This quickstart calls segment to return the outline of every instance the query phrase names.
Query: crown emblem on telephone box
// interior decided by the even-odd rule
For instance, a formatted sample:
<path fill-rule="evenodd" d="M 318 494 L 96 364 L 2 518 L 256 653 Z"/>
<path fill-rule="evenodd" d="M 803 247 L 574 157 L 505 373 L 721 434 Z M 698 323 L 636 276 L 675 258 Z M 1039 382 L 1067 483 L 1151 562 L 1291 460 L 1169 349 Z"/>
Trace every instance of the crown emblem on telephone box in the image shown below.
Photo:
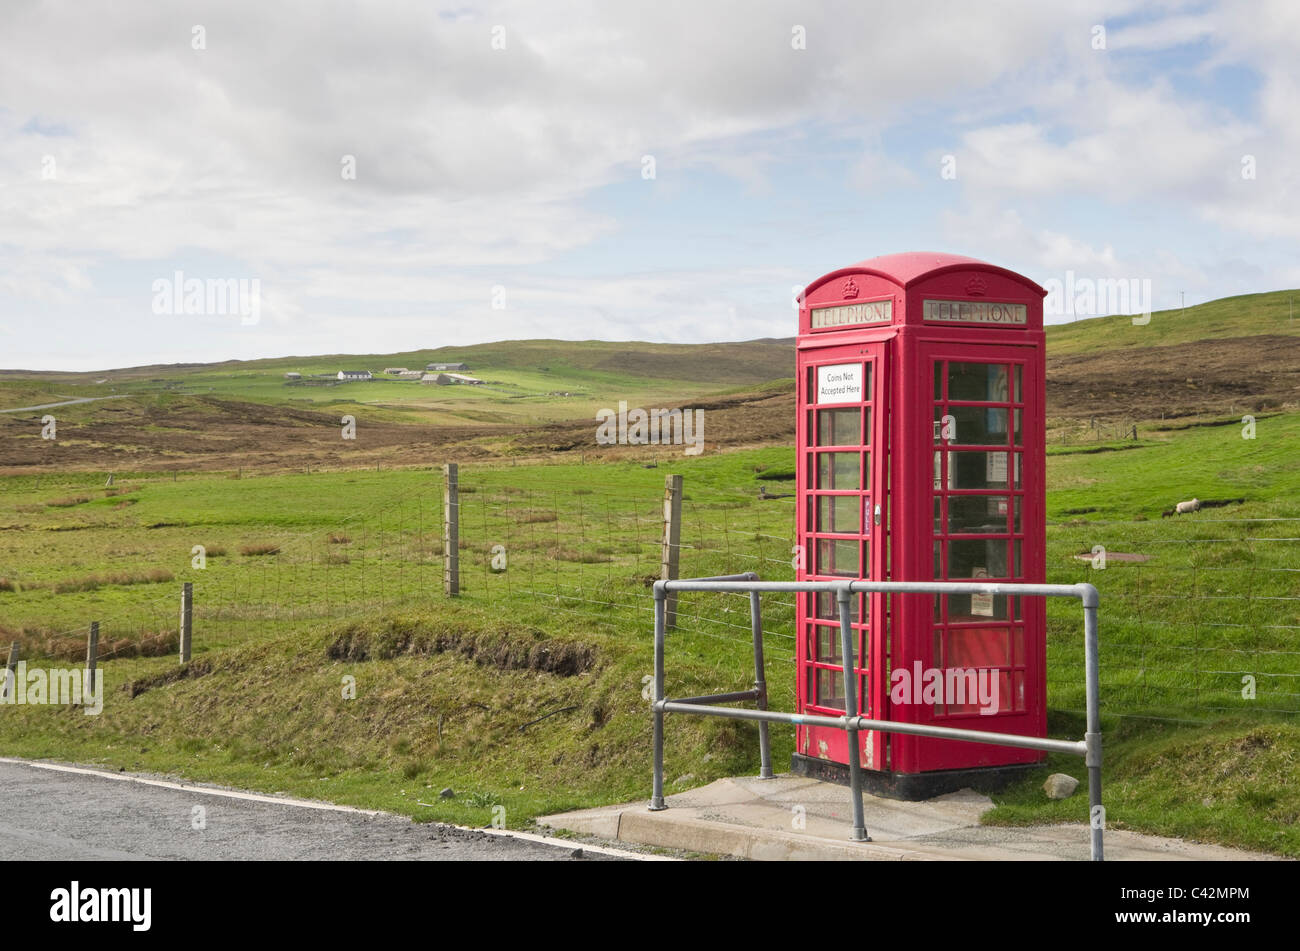
<path fill-rule="evenodd" d="M 973 296 L 984 296 L 987 289 L 987 281 L 981 277 L 976 276 L 971 278 L 967 283 L 965 289 L 968 295 Z"/>
<path fill-rule="evenodd" d="M 842 296 L 847 299 L 856 298 L 858 294 L 858 287 L 853 279 L 849 278 L 844 283 L 842 292 Z"/>

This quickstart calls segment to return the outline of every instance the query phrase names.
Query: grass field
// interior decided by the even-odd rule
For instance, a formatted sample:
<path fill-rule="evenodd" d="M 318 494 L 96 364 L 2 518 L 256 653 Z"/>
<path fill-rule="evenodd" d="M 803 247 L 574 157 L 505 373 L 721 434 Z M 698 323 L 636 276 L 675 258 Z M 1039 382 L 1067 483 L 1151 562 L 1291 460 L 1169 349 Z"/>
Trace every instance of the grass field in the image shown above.
<path fill-rule="evenodd" d="M 132 639 L 134 619 L 156 617 L 165 627 L 174 613 L 176 584 L 123 585 L 57 594 L 55 585 L 82 577 L 87 568 L 158 562 L 196 585 L 196 654 L 184 677 L 172 657 L 117 657 L 103 666 L 111 690 L 101 718 L 54 716 L 36 707 L 6 709 L 0 723 L 5 749 L 17 754 L 122 764 L 387 808 L 421 817 L 484 822 L 492 805 L 505 804 L 514 824 L 545 811 L 633 796 L 645 781 L 642 755 L 648 727 L 641 692 L 647 655 L 643 624 L 649 605 L 644 579 L 657 569 L 661 472 L 630 465 L 469 471 L 465 474 L 464 597 L 452 603 L 440 597 L 441 561 L 414 514 L 422 497 L 435 534 L 441 478 L 427 470 L 145 482 L 126 495 L 137 504 L 116 510 L 100 498 L 77 504 L 96 525 L 73 533 L 50 532 L 56 546 L 20 556 L 44 567 L 9 582 L 3 595 L 6 621 L 56 617 L 59 623 L 21 635 L 26 656 L 64 644 L 54 629 L 115 612 L 128 621 L 104 626 L 101 639 Z M 688 511 L 720 546 L 731 536 L 735 512 L 746 511 L 746 528 L 787 534 L 789 503 L 753 503 L 729 490 L 757 486 L 754 468 L 787 461 L 788 451 L 775 449 L 687 462 Z M 715 623 L 686 619 L 696 630 L 680 633 L 679 684 L 706 691 L 740 673 L 724 605 Z M 744 770 L 753 748 L 738 725 L 682 724 L 670 746 L 679 763 L 699 763 L 702 776 Z M 79 497 L 76 478 L 36 490 L 32 479 L 14 487 L 12 515 L 57 529 L 62 505 L 30 511 L 51 487 L 58 501 Z M 512 558 L 506 575 L 479 574 L 490 536 L 478 535 L 479 518 L 489 518 Z M 790 669 L 789 618 L 771 606 L 773 663 Z M 201 572 L 189 568 L 191 538 L 226 551 Z M 706 571 L 729 555 L 696 548 L 687 553 L 683 570 Z M 502 607 L 483 576 L 515 588 L 516 598 Z M 188 523 L 144 530 L 180 507 Z M 343 674 L 356 676 L 357 700 L 341 700 Z M 464 792 L 445 802 L 422 791 L 450 785 Z M 544 728 L 520 728 L 559 708 Z M 0 563 L 12 565 L 21 554 L 6 547 Z M 277 555 L 239 553 L 275 544 Z M 773 535 L 772 555 L 784 562 L 784 550 Z M 0 536 L 40 540 L 42 531 Z"/>
<path fill-rule="evenodd" d="M 685 475 L 682 576 L 756 570 L 766 579 L 790 579 L 794 521 L 788 340 L 708 347 L 532 341 L 393 355 L 301 358 L 91 374 L 0 374 L 0 409 L 86 396 L 130 396 L 57 408 L 59 444 L 39 440 L 39 411 L 0 416 L 0 639 L 15 640 L 31 664 L 68 665 L 83 657 L 87 623 L 97 619 L 108 695 L 99 718 L 61 707 L 0 707 L 0 751 L 146 770 L 473 824 L 504 805 L 510 826 L 526 826 L 537 814 L 648 796 L 650 721 L 642 691 L 651 666 L 649 583 L 658 575 L 664 474 Z M 1158 314 L 1145 327 L 1112 317 L 1049 329 L 1048 581 L 1094 583 L 1102 593 L 1102 684 L 1109 825 L 1300 856 L 1300 793 L 1290 780 L 1300 748 L 1300 567 L 1300 436 L 1286 291 Z M 689 595 L 668 652 L 671 693 L 711 693 L 749 686 L 747 603 L 735 596 Z M 707 453 L 590 452 L 592 412 L 620 401 L 711 406 Z M 669 792 L 757 768 L 756 730 L 733 721 L 677 718 L 667 734 Z M 1047 643 L 1050 733 L 1081 735 L 1082 649 L 1077 606 L 1049 601 Z M 436 387 L 382 382 L 323 387 L 285 385 L 282 375 L 433 362 L 463 359 L 490 387 Z M 1039 786 L 1049 770 L 1082 774 L 1078 761 L 1053 759 L 1000 797 L 987 822 L 1085 821 L 1086 798 L 1046 801 Z M 772 705 L 793 706 L 794 610 L 788 596 L 763 603 Z M 442 597 L 442 460 L 461 460 L 462 597 Z M 180 583 L 195 585 L 195 658 L 184 668 L 174 660 Z M 1196 497 L 1219 505 L 1164 519 L 1176 501 Z M 356 415 L 361 439 L 340 443 L 340 415 Z M 772 733 L 777 764 L 789 760 L 793 734 Z M 1242 355 L 1267 352 L 1248 377 Z M 1254 438 L 1243 438 L 1245 411 L 1255 414 Z"/>
<path fill-rule="evenodd" d="M 98 719 L 59 709 L 7 708 L 0 725 L 6 752 L 156 770 L 461 822 L 485 822 L 496 804 L 518 825 L 541 813 L 646 795 L 649 718 L 640 692 L 650 665 L 648 581 L 657 574 L 663 472 L 632 462 L 462 469 L 463 597 L 452 603 L 440 596 L 440 471 L 429 468 L 244 477 L 120 473 L 109 491 L 82 474 L 9 478 L 0 512 L 0 622 L 29 655 L 78 656 L 87 620 L 101 618 L 106 645 L 155 639 L 167 656 L 118 656 L 103 665 L 111 692 Z M 1096 583 L 1103 595 L 1103 702 L 1109 734 L 1108 800 L 1114 825 L 1300 854 L 1300 841 L 1283 819 L 1297 805 L 1278 773 L 1300 747 L 1294 719 L 1296 692 L 1294 541 L 1296 501 L 1300 413 L 1261 419 L 1255 440 L 1243 440 L 1239 427 L 1197 427 L 1160 434 L 1133 450 L 1054 451 L 1049 460 L 1049 581 Z M 788 578 L 793 509 L 789 499 L 759 500 L 793 483 L 758 477 L 792 474 L 793 450 L 772 448 L 673 461 L 686 480 L 683 576 L 757 569 L 765 578 Z M 745 605 L 731 596 L 683 598 L 683 630 L 672 638 L 669 667 L 675 692 L 713 692 L 747 685 Z M 738 723 L 678 719 L 670 730 L 669 775 L 673 790 L 755 768 L 754 731 Z M 1083 672 L 1077 612 L 1054 606 L 1048 618 L 1049 702 L 1057 735 L 1077 734 Z M 774 706 L 793 705 L 793 610 L 776 598 L 764 605 Z M 1083 818 L 1083 802 L 1045 803 L 1031 781 L 1007 793 L 990 822 Z M 196 654 L 186 677 L 173 659 L 176 592 L 183 579 L 196 584 Z M 1239 504 L 1168 520 L 1159 515 L 1172 501 L 1191 496 L 1246 498 Z M 1101 543 L 1108 551 L 1149 554 L 1144 564 L 1110 561 L 1104 572 L 1074 558 Z M 1197 802 L 1175 811 L 1150 794 L 1153 782 L 1198 789 Z M 1268 777 L 1269 807 L 1255 808 L 1234 762 Z M 1179 772 L 1188 756 L 1220 753 L 1222 775 Z M 1241 672 L 1257 677 L 1257 700 L 1241 699 Z M 788 759 L 793 737 L 775 730 L 777 762 Z M 357 700 L 341 699 L 343 675 L 356 676 Z M 190 566 L 194 544 L 210 551 L 204 571 Z M 428 795 L 446 785 L 467 792 L 448 802 Z M 498 544 L 509 559 L 504 573 L 491 568 Z M 171 581 L 149 581 L 148 571 L 169 572 Z"/>

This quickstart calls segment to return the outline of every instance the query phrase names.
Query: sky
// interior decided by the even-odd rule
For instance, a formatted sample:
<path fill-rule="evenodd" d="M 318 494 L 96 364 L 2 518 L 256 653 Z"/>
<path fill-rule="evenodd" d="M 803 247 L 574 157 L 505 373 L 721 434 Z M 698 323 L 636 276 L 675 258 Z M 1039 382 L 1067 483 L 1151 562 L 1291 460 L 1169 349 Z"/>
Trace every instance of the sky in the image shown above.
<path fill-rule="evenodd" d="M 794 335 L 793 294 L 820 274 L 881 254 L 923 249 L 972 255 L 1039 281 L 1147 281 L 1153 310 L 1300 285 L 1300 4 L 1290 0 L 1191 2 L 980 0 L 839 3 L 772 0 L 452 3 L 235 0 L 87 3 L 4 0 L 0 5 L 0 368 L 91 370 L 136 365 L 331 353 L 381 353 L 527 338 L 708 342 Z"/>

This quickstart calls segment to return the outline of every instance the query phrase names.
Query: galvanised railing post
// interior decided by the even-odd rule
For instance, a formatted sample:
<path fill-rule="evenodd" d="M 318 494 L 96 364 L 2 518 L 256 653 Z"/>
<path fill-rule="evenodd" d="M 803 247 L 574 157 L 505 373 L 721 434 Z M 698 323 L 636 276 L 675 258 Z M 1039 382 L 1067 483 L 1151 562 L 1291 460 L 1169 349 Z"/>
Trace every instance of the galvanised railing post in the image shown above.
<path fill-rule="evenodd" d="M 846 584 L 836 590 L 839 612 L 844 683 L 845 711 L 848 724 L 855 723 L 860 714 L 857 702 L 855 655 L 851 623 L 850 603 L 851 593 Z M 858 730 L 853 726 L 846 726 L 853 818 L 853 826 L 850 838 L 854 841 L 870 841 L 865 828 Z"/>
<path fill-rule="evenodd" d="M 1085 763 L 1087 767 L 1089 792 L 1090 855 L 1093 861 L 1104 860 L 1103 837 L 1105 814 L 1101 799 L 1102 740 L 1099 709 L 1098 593 L 1094 586 L 1084 583 L 1081 589 L 1084 612 L 1085 642 L 1086 712 L 1087 723 Z"/>
<path fill-rule="evenodd" d="M 767 710 L 767 688 L 766 684 L 760 597 L 756 590 L 749 593 L 755 669 L 755 688 L 757 692 L 756 705 L 759 710 Z M 771 757 L 769 727 L 767 721 L 759 721 L 760 749 L 760 779 L 774 779 Z"/>
<path fill-rule="evenodd" d="M 664 698 L 665 675 L 664 670 L 666 595 L 661 582 L 654 585 L 654 616 L 655 620 L 654 643 L 654 673 L 653 696 L 654 707 L 653 728 L 653 744 L 654 754 L 652 799 L 649 807 L 652 812 L 666 809 L 663 793 L 663 728 L 664 712 L 660 705 Z"/>

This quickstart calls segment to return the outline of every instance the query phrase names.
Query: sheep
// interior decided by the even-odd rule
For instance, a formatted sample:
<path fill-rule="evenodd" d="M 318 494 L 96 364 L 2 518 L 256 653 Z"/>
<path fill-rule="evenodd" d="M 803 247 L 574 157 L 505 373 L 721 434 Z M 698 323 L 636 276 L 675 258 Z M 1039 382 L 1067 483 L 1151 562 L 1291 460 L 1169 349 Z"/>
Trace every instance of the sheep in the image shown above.
<path fill-rule="evenodd" d="M 1176 504 L 1175 511 L 1178 514 L 1185 514 L 1197 511 L 1201 508 L 1201 503 L 1198 498 L 1194 498 L 1189 501 L 1183 501 Z"/>

